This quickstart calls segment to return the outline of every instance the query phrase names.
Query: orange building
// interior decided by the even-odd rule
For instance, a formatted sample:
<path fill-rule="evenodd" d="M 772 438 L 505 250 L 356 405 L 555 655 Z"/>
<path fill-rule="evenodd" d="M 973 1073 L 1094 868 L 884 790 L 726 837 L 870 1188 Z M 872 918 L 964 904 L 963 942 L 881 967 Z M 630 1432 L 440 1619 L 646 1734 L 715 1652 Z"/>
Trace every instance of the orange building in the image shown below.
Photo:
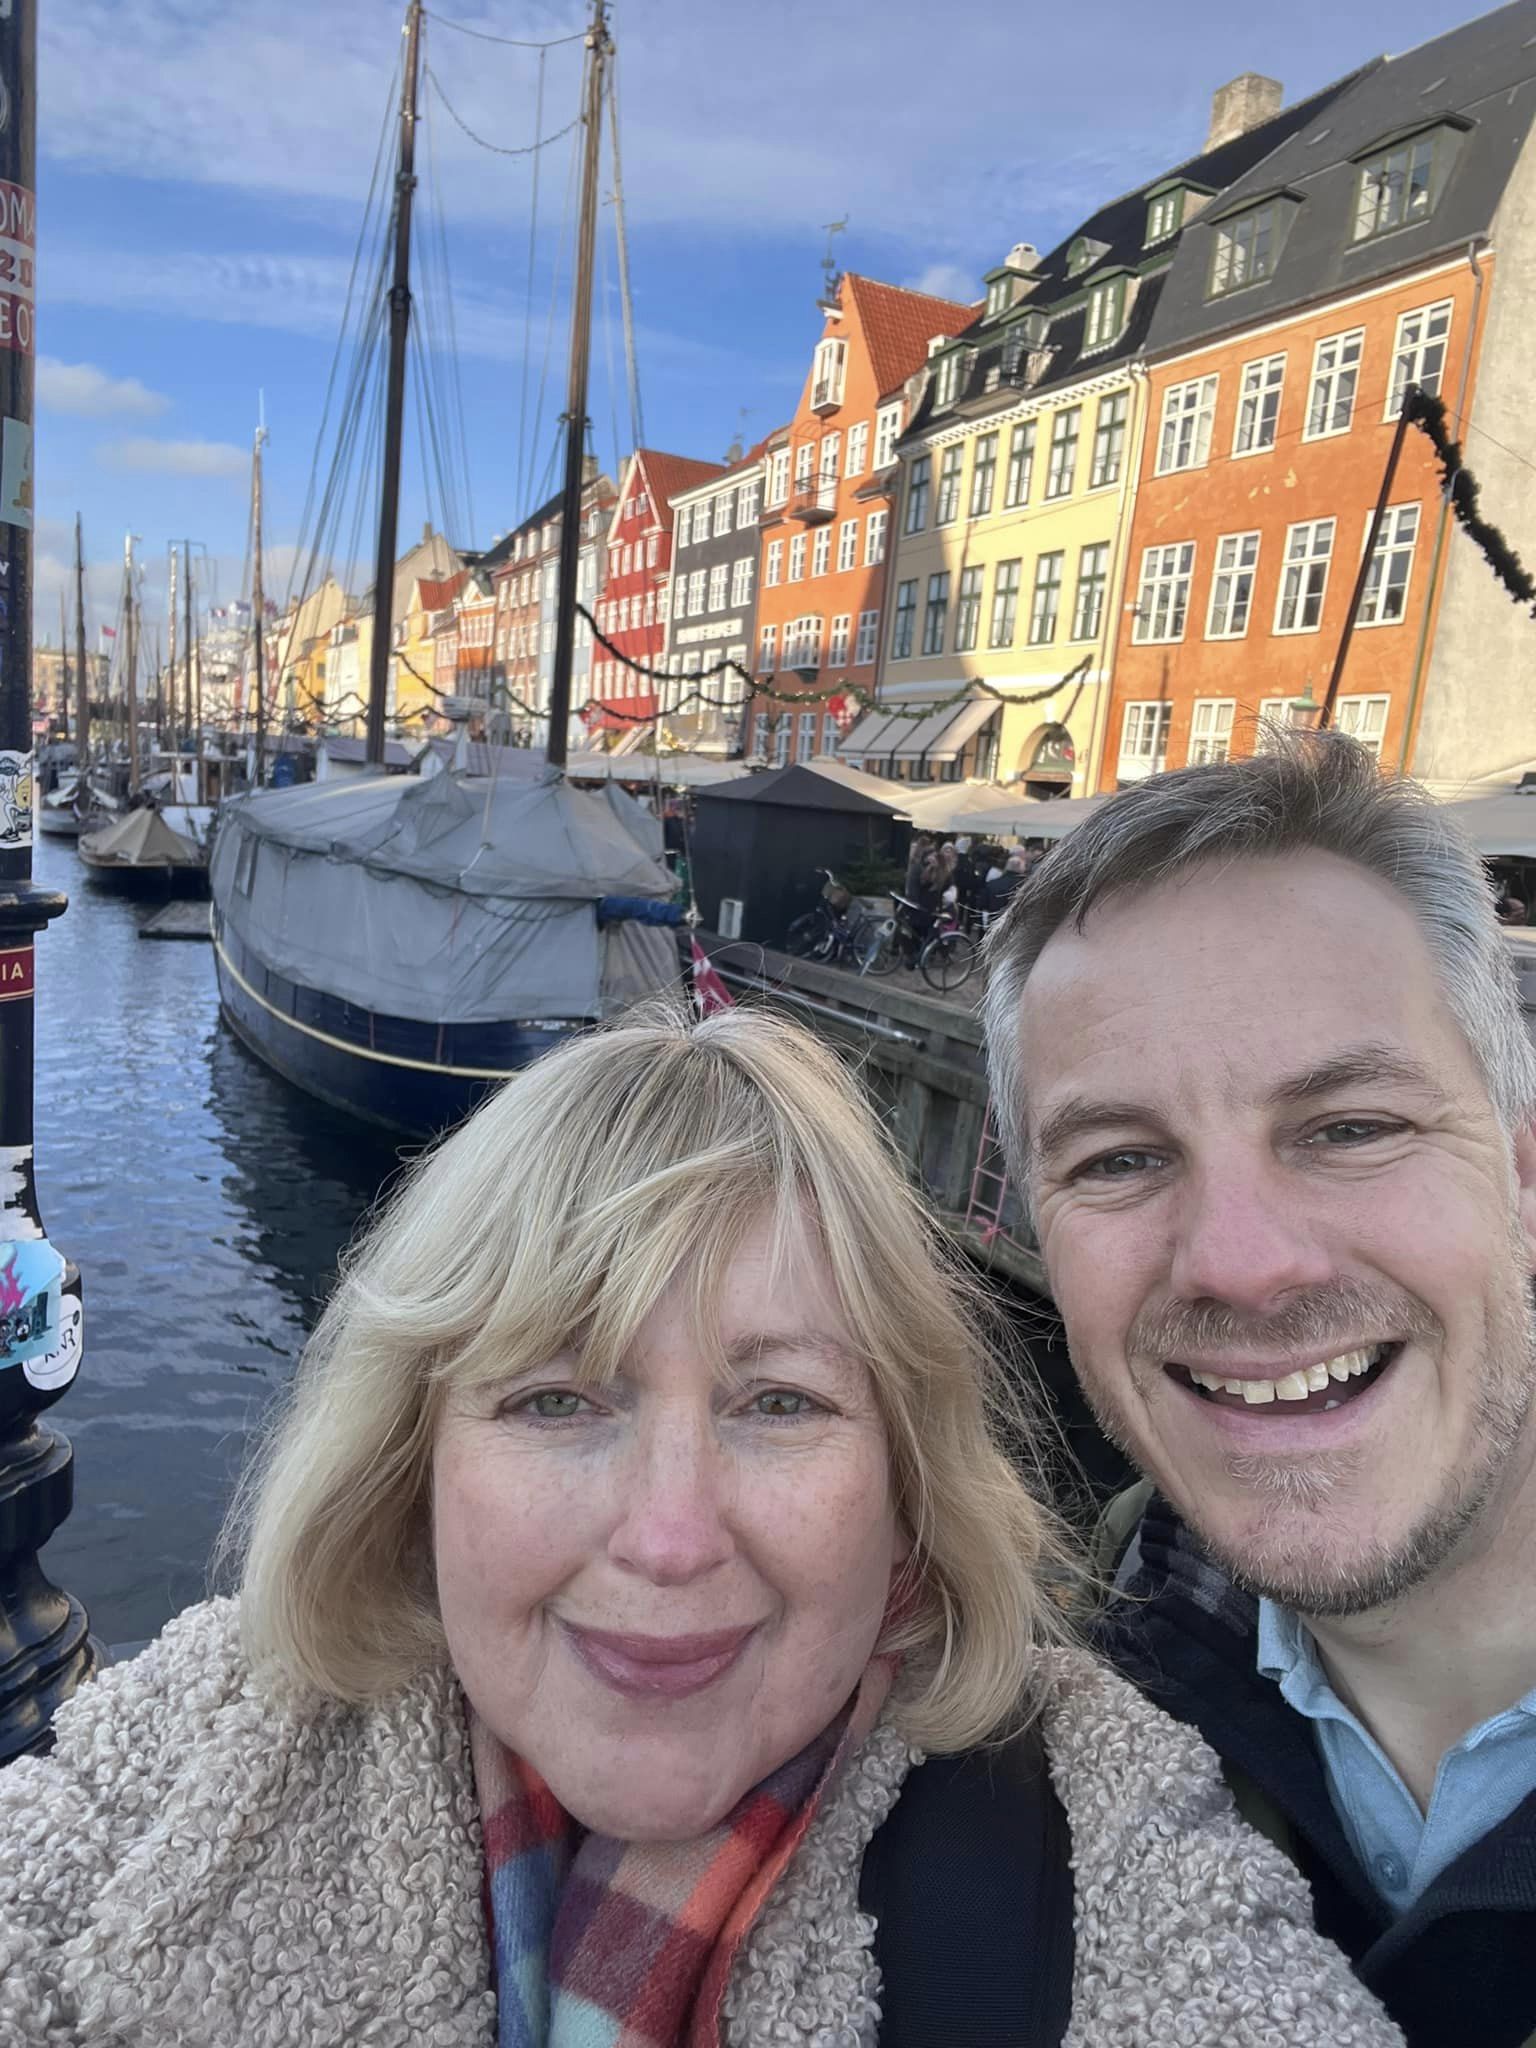
<path fill-rule="evenodd" d="M 1365 66 L 1326 110 L 1223 192 L 1181 194 L 1187 226 L 1147 338 L 1148 396 L 1110 698 L 1099 736 L 1096 786 L 1108 791 L 1156 771 L 1252 750 L 1258 719 L 1311 724 L 1328 693 L 1363 564 L 1366 575 L 1340 675 L 1333 722 L 1366 742 L 1386 767 L 1416 772 L 1448 791 L 1536 755 L 1536 722 L 1527 705 L 1528 631 L 1480 555 L 1452 526 L 1430 442 L 1409 426 L 1370 563 L 1364 551 L 1408 385 L 1439 395 L 1488 494 L 1490 516 L 1513 525 L 1529 490 L 1530 424 L 1515 395 L 1528 386 L 1531 242 L 1536 238 L 1536 170 L 1530 93 L 1512 89 L 1529 74 L 1529 10 L 1509 7 L 1403 55 Z"/>
<path fill-rule="evenodd" d="M 799 405 L 787 429 L 771 437 L 767 447 L 758 586 L 756 671 L 778 691 L 813 698 L 802 711 L 762 701 L 754 715 L 749 751 L 783 764 L 832 750 L 857 706 L 848 686 L 873 694 L 880 639 L 893 488 L 899 472 L 895 446 L 909 419 L 908 382 L 926 361 L 931 339 L 956 335 L 975 317 L 976 308 L 849 275 L 838 280 L 820 304 L 826 319 Z"/>

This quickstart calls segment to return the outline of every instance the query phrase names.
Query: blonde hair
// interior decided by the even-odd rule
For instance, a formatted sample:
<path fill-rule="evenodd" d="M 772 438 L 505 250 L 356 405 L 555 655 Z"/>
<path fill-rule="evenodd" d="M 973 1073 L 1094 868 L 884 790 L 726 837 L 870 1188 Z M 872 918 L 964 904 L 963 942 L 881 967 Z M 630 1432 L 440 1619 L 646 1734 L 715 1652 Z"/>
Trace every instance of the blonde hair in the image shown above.
<path fill-rule="evenodd" d="M 913 1545 L 909 1587 L 882 1646 L 905 1653 L 898 1711 L 907 1738 L 927 1749 L 956 1751 L 1013 1727 L 1031 1709 L 1036 1649 L 1062 1633 L 1069 1546 L 992 1436 L 988 1408 L 1005 1394 L 966 1290 L 853 1080 L 833 1052 L 796 1025 L 739 1009 L 700 1022 L 658 1005 L 551 1052 L 420 1162 L 351 1257 L 301 1363 L 286 1408 L 240 1487 L 219 1548 L 223 1561 L 240 1560 L 243 1625 L 252 1659 L 337 1700 L 379 1698 L 446 1651 L 433 1589 L 430 1526 L 431 1448 L 450 1388 L 504 1377 L 577 1344 L 589 1371 L 611 1372 L 666 1286 L 685 1275 L 701 1318 L 741 1236 L 769 1212 L 781 1241 L 807 1215 L 815 1228 L 835 1293 L 869 1371 L 889 1442 L 894 1500 Z"/>

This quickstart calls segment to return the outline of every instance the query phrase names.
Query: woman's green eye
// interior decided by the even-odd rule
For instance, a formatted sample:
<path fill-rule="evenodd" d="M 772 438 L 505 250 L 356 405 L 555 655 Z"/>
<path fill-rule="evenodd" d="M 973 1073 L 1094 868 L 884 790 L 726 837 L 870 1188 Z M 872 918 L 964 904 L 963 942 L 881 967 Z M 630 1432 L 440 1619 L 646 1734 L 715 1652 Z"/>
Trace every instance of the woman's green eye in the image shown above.
<path fill-rule="evenodd" d="M 570 1390 L 548 1390 L 532 1396 L 524 1405 L 524 1412 L 531 1413 L 536 1419 L 550 1421 L 572 1419 L 582 1406 L 582 1396 Z"/>
<path fill-rule="evenodd" d="M 808 1396 L 803 1393 L 786 1389 L 773 1389 L 757 1395 L 753 1405 L 757 1412 L 771 1419 L 793 1419 L 812 1412 L 813 1405 Z"/>

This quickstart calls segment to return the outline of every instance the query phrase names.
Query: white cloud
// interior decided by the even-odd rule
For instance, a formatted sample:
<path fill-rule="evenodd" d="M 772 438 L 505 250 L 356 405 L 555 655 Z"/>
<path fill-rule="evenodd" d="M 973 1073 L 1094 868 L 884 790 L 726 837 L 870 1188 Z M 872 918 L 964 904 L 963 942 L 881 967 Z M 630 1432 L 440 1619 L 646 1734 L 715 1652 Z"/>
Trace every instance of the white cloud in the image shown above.
<path fill-rule="evenodd" d="M 146 437 L 133 437 L 105 445 L 99 452 L 100 458 L 109 468 L 186 477 L 220 478 L 243 474 L 251 463 L 247 451 L 232 444 L 197 440 L 161 441 Z"/>
<path fill-rule="evenodd" d="M 907 288 L 916 292 L 966 303 L 980 296 L 978 280 L 972 271 L 956 262 L 937 261 L 930 264 L 916 276 L 902 281 Z"/>
<path fill-rule="evenodd" d="M 101 418 L 122 415 L 147 418 L 161 415 L 169 406 L 169 398 L 148 388 L 135 377 L 118 378 L 89 363 L 69 364 L 52 357 L 39 357 L 36 368 L 36 396 L 39 407 L 80 417 Z"/>

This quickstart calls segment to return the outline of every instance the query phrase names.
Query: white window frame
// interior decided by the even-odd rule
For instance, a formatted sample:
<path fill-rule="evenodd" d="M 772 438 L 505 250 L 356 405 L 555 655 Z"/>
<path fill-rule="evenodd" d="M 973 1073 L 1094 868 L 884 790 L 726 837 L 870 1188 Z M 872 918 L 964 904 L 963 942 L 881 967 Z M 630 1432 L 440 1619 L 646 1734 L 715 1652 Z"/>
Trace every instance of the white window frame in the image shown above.
<path fill-rule="evenodd" d="M 1225 762 L 1230 758 L 1231 739 L 1237 701 L 1232 698 L 1197 698 L 1193 701 L 1187 762 L 1191 766 Z"/>
<path fill-rule="evenodd" d="M 839 573 L 845 573 L 855 568 L 857 563 L 859 520 L 855 517 L 840 523 L 838 535 L 837 568 Z"/>
<path fill-rule="evenodd" d="M 864 566 L 874 566 L 883 561 L 886 553 L 890 514 L 889 508 L 883 507 L 868 513 L 865 524 Z"/>
<path fill-rule="evenodd" d="M 1293 523 L 1288 527 L 1277 592 L 1273 631 L 1276 636 L 1291 636 L 1321 631 L 1338 521 L 1331 517 Z M 1288 605 L 1295 610 L 1292 624 L 1282 623 Z M 1306 613 L 1315 603 L 1315 617 L 1306 624 Z M 1318 547 L 1319 537 L 1326 537 L 1326 547 Z M 1313 574 L 1320 566 L 1320 580 Z"/>
<path fill-rule="evenodd" d="M 702 614 L 706 607 L 707 572 L 702 569 L 691 571 L 689 578 L 689 616 L 696 617 Z"/>
<path fill-rule="evenodd" d="M 829 666 L 844 667 L 848 665 L 850 640 L 852 627 L 852 615 L 844 613 L 833 616 L 830 622 L 827 652 L 827 662 Z"/>
<path fill-rule="evenodd" d="M 1203 467 L 1209 458 L 1220 375 L 1213 373 L 1168 387 L 1164 392 L 1156 471 L 1158 476 Z"/>
<path fill-rule="evenodd" d="M 736 526 L 739 531 L 756 524 L 758 515 L 758 495 L 761 482 L 757 479 L 751 479 L 738 486 L 736 497 Z"/>
<path fill-rule="evenodd" d="M 751 555 L 737 557 L 732 566 L 730 601 L 733 607 L 740 607 L 750 602 L 754 560 Z"/>
<path fill-rule="evenodd" d="M 1228 218 L 1217 225 L 1207 296 L 1227 296 L 1273 276 L 1277 267 L 1283 239 L 1282 205 L 1287 202 L 1271 199 Z M 1264 257 L 1258 255 L 1262 235 L 1264 243 Z"/>
<path fill-rule="evenodd" d="M 901 433 L 902 406 L 899 401 L 878 410 L 875 417 L 875 440 L 873 466 L 877 473 L 889 467 L 895 460 L 895 445 Z"/>
<path fill-rule="evenodd" d="M 722 562 L 712 566 L 709 572 L 708 589 L 708 611 L 713 612 L 723 611 L 728 601 L 728 588 L 730 565 Z"/>
<path fill-rule="evenodd" d="M 717 494 L 713 501 L 713 515 L 711 525 L 711 537 L 722 537 L 729 534 L 732 529 L 732 516 L 734 501 L 734 492 L 725 491 Z"/>
<path fill-rule="evenodd" d="M 865 420 L 852 424 L 848 430 L 845 457 L 844 476 L 850 479 L 864 474 L 868 465 L 870 422 Z"/>
<path fill-rule="evenodd" d="M 847 347 L 846 338 L 828 336 L 817 345 L 813 369 L 813 403 L 842 404 L 845 386 Z"/>
<path fill-rule="evenodd" d="M 1254 743 L 1256 752 L 1265 751 L 1263 726 L 1267 723 L 1278 725 L 1285 729 L 1308 728 L 1316 714 L 1316 704 L 1307 705 L 1305 699 L 1293 697 L 1269 697 L 1260 699 L 1257 710 L 1258 723 Z"/>
<path fill-rule="evenodd" d="M 841 461 L 842 437 L 840 431 L 835 430 L 822 437 L 819 448 L 817 469 L 819 483 L 835 486 L 839 474 Z"/>
<path fill-rule="evenodd" d="M 1197 549 L 1193 541 L 1151 545 L 1143 550 L 1132 634 L 1133 644 L 1170 644 L 1183 641 Z"/>
<path fill-rule="evenodd" d="M 1393 422 L 1400 414 L 1405 388 L 1412 382 L 1437 396 L 1442 382 L 1455 303 L 1448 299 L 1402 313 L 1396 324 L 1390 381 L 1383 419 Z M 1432 373 L 1426 375 L 1425 362 L 1432 355 L 1439 356 Z"/>
<path fill-rule="evenodd" d="M 934 410 L 941 410 L 953 404 L 958 392 L 964 350 L 956 348 L 943 355 L 938 365 L 935 378 Z"/>
<path fill-rule="evenodd" d="M 1172 704 L 1166 700 L 1137 700 L 1125 704 L 1119 753 L 1119 777 L 1125 779 L 1129 769 L 1130 779 L 1139 779 L 1162 771 L 1166 763 L 1172 716 Z"/>
<path fill-rule="evenodd" d="M 1205 627 L 1206 640 L 1237 640 L 1246 638 L 1252 615 L 1262 537 L 1259 529 L 1218 536 Z M 1232 619 L 1240 610 L 1241 624 L 1234 627 Z"/>
<path fill-rule="evenodd" d="M 797 716 L 796 758 L 801 761 L 807 760 L 815 753 L 820 719 L 820 710 L 801 711 Z"/>
<path fill-rule="evenodd" d="M 821 526 L 815 533 L 811 553 L 811 577 L 823 577 L 828 573 L 830 561 L 831 526 Z"/>
<path fill-rule="evenodd" d="M 1276 444 L 1280 411 L 1282 405 L 1287 355 L 1283 352 L 1246 362 L 1241 369 L 1232 451 L 1235 459 L 1270 451 Z"/>
<path fill-rule="evenodd" d="M 873 665 L 877 657 L 880 613 L 877 608 L 862 610 L 859 615 L 853 658 L 853 667 Z"/>
<path fill-rule="evenodd" d="M 1386 725 L 1390 712 L 1390 697 L 1383 692 L 1339 697 L 1335 706 L 1334 724 L 1338 731 L 1350 734 L 1380 761 Z"/>
<path fill-rule="evenodd" d="M 789 451 L 787 446 L 775 451 L 769 462 L 767 504 L 772 507 L 782 506 L 787 500 L 789 492 Z"/>
<path fill-rule="evenodd" d="M 1406 620 L 1417 542 L 1422 526 L 1421 506 L 1416 502 L 1386 508 L 1355 621 L 1359 629 L 1400 625 Z M 1372 515 L 1366 515 L 1363 545 L 1369 536 Z M 1387 605 L 1395 596 L 1398 607 L 1394 612 Z M 1401 564 L 1401 576 L 1394 573 Z"/>
<path fill-rule="evenodd" d="M 782 582 L 784 561 L 784 542 L 782 538 L 775 538 L 768 543 L 766 553 L 764 587 L 776 587 Z"/>
<path fill-rule="evenodd" d="M 1352 238 L 1354 242 L 1372 239 L 1429 218 L 1435 206 L 1434 178 L 1437 132 L 1432 130 L 1409 137 L 1361 162 Z M 1422 204 L 1413 210 L 1412 202 L 1415 191 L 1422 195 Z M 1422 166 L 1422 181 L 1416 180 L 1415 171 Z"/>
<path fill-rule="evenodd" d="M 802 532 L 791 537 L 788 553 L 787 582 L 794 583 L 805 579 L 807 536 Z"/>
<path fill-rule="evenodd" d="M 770 673 L 775 670 L 777 661 L 777 643 L 778 631 L 776 621 L 763 623 L 759 631 L 757 668 L 759 673 Z"/>
<path fill-rule="evenodd" d="M 1086 310 L 1083 349 L 1086 354 L 1108 346 L 1118 337 L 1124 323 L 1122 310 L 1125 297 L 1125 278 L 1118 277 L 1097 285 L 1090 291 Z"/>
<path fill-rule="evenodd" d="M 1321 337 L 1315 345 L 1302 436 L 1303 442 L 1327 438 L 1351 431 L 1363 362 L 1365 329 L 1360 327 Z M 1341 402 L 1340 393 L 1347 386 L 1347 415 L 1340 424 L 1333 420 Z M 1325 363 L 1325 351 L 1331 353 Z M 1321 417 L 1323 424 L 1313 425 Z"/>
<path fill-rule="evenodd" d="M 678 509 L 676 524 L 676 544 L 679 550 L 691 546 L 692 538 L 693 506 L 686 504 Z"/>

